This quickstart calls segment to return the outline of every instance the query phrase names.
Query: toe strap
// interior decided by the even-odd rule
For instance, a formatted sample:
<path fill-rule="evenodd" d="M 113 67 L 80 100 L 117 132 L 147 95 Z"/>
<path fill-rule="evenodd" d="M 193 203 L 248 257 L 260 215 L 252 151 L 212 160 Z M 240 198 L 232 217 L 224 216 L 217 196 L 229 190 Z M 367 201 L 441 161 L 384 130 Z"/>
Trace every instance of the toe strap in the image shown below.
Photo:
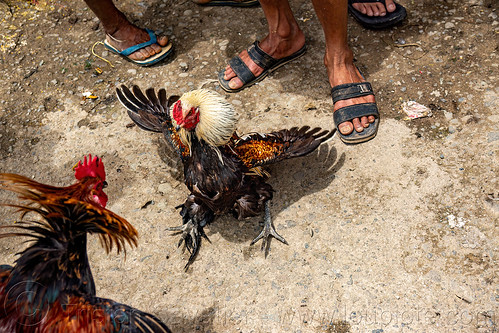
<path fill-rule="evenodd" d="M 359 118 L 365 116 L 374 116 L 375 118 L 379 118 L 379 112 L 376 103 L 363 103 L 361 104 L 357 104 L 343 107 L 333 112 L 333 116 L 334 122 L 336 126 L 346 121 L 350 121 L 355 118 Z"/>
<path fill-rule="evenodd" d="M 358 83 L 351 83 L 343 84 L 333 87 L 331 91 L 332 98 L 334 104 L 338 101 L 343 100 L 370 95 L 374 95 L 372 87 L 369 82 L 360 82 Z"/>
<path fill-rule="evenodd" d="M 137 51 L 143 48 L 157 43 L 157 38 L 154 32 L 155 31 L 149 30 L 151 29 L 146 29 L 146 31 L 149 35 L 150 38 L 149 41 L 135 45 L 124 50 L 119 53 L 124 56 L 128 56 Z"/>
<path fill-rule="evenodd" d="M 259 41 L 255 41 L 247 50 L 249 56 L 252 60 L 255 63 L 260 67 L 264 69 L 270 68 L 273 67 L 278 60 L 269 55 L 259 47 Z"/>
<path fill-rule="evenodd" d="M 236 56 L 230 60 L 229 63 L 230 66 L 239 79 L 245 84 L 255 79 L 254 75 L 248 67 L 239 56 Z"/>

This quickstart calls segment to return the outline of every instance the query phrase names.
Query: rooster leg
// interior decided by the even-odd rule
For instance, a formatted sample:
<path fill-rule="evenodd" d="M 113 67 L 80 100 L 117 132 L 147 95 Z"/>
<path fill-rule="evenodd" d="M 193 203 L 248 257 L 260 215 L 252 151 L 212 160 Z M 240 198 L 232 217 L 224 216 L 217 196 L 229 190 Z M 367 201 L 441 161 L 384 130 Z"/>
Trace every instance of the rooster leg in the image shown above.
<path fill-rule="evenodd" d="M 250 245 L 254 244 L 261 239 L 263 239 L 261 248 L 262 252 L 265 248 L 265 256 L 267 256 L 270 249 L 270 244 L 271 236 L 275 238 L 284 244 L 288 245 L 287 241 L 281 236 L 277 233 L 272 222 L 270 211 L 270 202 L 266 200 L 265 205 L 264 227 L 260 234 L 252 241 Z"/>
<path fill-rule="evenodd" d="M 200 227 L 192 222 L 190 219 L 188 222 L 180 226 L 167 228 L 170 231 L 175 231 L 174 235 L 181 234 L 181 238 L 178 244 L 179 248 L 184 241 L 186 247 L 190 254 L 188 261 L 184 268 L 187 269 L 192 262 L 193 262 L 199 251 L 201 243 L 201 237 L 206 238 L 209 242 L 209 240 L 204 232 L 203 228 Z"/>

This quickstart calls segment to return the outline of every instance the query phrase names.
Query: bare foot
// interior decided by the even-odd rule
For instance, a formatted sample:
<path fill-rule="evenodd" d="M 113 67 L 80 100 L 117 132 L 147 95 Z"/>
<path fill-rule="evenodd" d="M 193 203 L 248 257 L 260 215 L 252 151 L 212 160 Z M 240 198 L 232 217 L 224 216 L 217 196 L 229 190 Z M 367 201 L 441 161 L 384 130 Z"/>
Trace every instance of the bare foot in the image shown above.
<path fill-rule="evenodd" d="M 302 48 L 305 43 L 305 38 L 302 32 L 298 31 L 292 38 L 283 38 L 276 36 L 272 37 L 268 36 L 263 39 L 259 44 L 260 48 L 269 55 L 276 59 L 281 59 L 293 54 Z M 226 80 L 230 80 L 228 84 L 231 89 L 237 89 L 243 86 L 243 82 L 237 77 L 235 73 L 228 64 L 225 69 L 224 78 Z M 257 77 L 265 70 L 253 62 L 249 56 L 246 50 L 244 50 L 239 55 L 242 60 L 251 71 L 255 77 Z"/>
<path fill-rule="evenodd" d="M 341 84 L 361 82 L 365 82 L 358 70 L 351 60 L 337 61 L 333 59 L 328 60 L 328 57 L 326 53 L 325 62 L 331 87 L 333 87 Z M 342 134 L 347 135 L 353 132 L 354 128 L 357 132 L 361 132 L 376 120 L 374 116 L 370 116 L 366 117 L 356 118 L 351 121 L 344 122 L 338 125 L 338 129 Z M 338 101 L 334 104 L 334 111 L 346 106 L 364 103 L 374 103 L 375 99 L 373 95 L 369 95 L 350 99 Z"/>
<path fill-rule="evenodd" d="M 351 4 L 355 9 L 363 14 L 370 16 L 385 16 L 388 12 L 392 12 L 396 10 L 396 6 L 392 0 L 386 0 L 386 9 L 382 2 L 364 3 L 357 3 Z"/>
<path fill-rule="evenodd" d="M 123 25 L 119 28 L 114 33 L 106 35 L 106 41 L 115 48 L 121 51 L 133 46 L 149 41 L 150 37 L 146 31 L 128 23 L 127 25 Z M 162 51 L 162 47 L 166 46 L 169 41 L 167 36 L 159 36 L 157 39 L 157 43 L 140 49 L 129 55 L 129 58 L 133 60 L 144 60 Z"/>

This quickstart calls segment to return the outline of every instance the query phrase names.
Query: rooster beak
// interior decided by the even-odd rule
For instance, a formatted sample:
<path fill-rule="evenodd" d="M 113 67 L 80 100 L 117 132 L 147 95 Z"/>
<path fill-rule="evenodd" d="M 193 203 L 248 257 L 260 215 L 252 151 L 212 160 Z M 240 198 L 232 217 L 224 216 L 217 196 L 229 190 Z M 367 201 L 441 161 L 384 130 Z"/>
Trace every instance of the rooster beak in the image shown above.
<path fill-rule="evenodd" d="M 175 128 L 176 131 L 179 131 L 182 127 L 183 126 L 177 125 Z"/>

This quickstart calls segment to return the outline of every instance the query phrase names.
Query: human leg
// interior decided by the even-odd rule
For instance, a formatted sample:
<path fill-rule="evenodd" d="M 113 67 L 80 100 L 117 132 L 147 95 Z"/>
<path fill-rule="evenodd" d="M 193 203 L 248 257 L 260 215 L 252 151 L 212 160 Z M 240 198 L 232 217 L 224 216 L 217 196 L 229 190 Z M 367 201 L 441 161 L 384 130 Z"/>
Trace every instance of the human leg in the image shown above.
<path fill-rule="evenodd" d="M 111 0 L 85 0 L 86 4 L 95 14 L 100 20 L 106 35 L 106 42 L 121 51 L 133 46 L 149 41 L 150 37 L 146 31 L 137 27 L 129 22 L 123 13 L 117 9 Z M 161 52 L 163 47 L 168 44 L 168 39 L 165 35 L 157 38 L 157 43 L 144 47 L 129 55 L 128 57 L 133 60 L 144 60 Z"/>
<path fill-rule="evenodd" d="M 324 60 L 329 80 L 331 87 L 336 87 L 345 84 L 366 82 L 353 62 L 353 54 L 348 45 L 347 38 L 347 0 L 312 0 L 317 15 L 324 31 L 326 44 L 326 50 Z M 361 132 L 376 120 L 374 116 L 365 116 L 360 118 L 356 118 L 351 121 L 346 121 L 338 125 L 338 130 L 343 134 L 348 135 L 354 131 Z M 334 111 L 353 105 L 364 103 L 375 103 L 374 95 L 367 95 L 360 97 L 337 101 L 334 105 Z"/>
<path fill-rule="evenodd" d="M 276 59 L 282 59 L 291 56 L 304 47 L 305 43 L 305 38 L 294 17 L 287 0 L 259 0 L 268 23 L 268 35 L 259 42 L 259 47 L 267 54 Z M 256 64 L 249 56 L 247 50 L 240 52 L 239 56 L 256 78 L 265 70 Z M 231 67 L 227 65 L 223 79 L 229 81 L 228 86 L 232 89 L 242 88 L 243 84 Z"/>

